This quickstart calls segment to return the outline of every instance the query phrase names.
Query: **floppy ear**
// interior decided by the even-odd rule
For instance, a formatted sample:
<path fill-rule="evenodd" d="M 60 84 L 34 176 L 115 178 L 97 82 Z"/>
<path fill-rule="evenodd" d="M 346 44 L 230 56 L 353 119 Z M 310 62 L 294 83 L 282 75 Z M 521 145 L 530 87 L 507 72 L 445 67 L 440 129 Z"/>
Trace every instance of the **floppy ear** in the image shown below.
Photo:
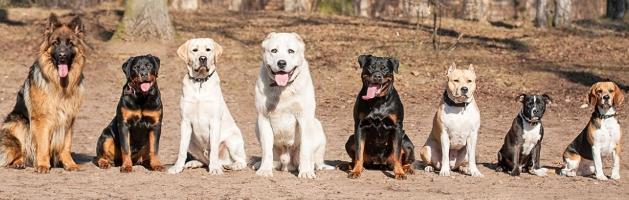
<path fill-rule="evenodd" d="M 398 73 L 399 63 L 399 61 L 397 59 L 393 58 L 389 58 L 388 61 L 389 66 L 392 71 L 396 73 Z"/>
<path fill-rule="evenodd" d="M 596 93 L 596 89 L 598 85 L 598 83 L 595 83 L 595 84 L 591 86 L 590 91 L 588 95 L 588 101 L 590 106 L 595 106 L 599 103 L 597 103 L 598 99 Z"/>
<path fill-rule="evenodd" d="M 358 58 L 359 68 L 362 68 L 369 64 L 370 58 L 373 56 L 371 55 L 360 55 Z"/>
<path fill-rule="evenodd" d="M 301 36 L 297 33 L 293 32 L 291 34 L 295 36 L 300 43 L 301 44 L 299 44 L 302 51 L 305 51 L 305 43 Z"/>
<path fill-rule="evenodd" d="M 449 67 L 446 72 L 446 75 L 448 75 L 454 71 L 455 69 L 456 71 L 456 63 L 453 62 Z"/>
<path fill-rule="evenodd" d="M 129 78 L 130 74 L 130 71 L 131 65 L 135 59 L 135 57 L 131 57 L 129 58 L 128 58 L 122 66 L 122 71 L 124 72 L 125 76 L 125 77 Z"/>
<path fill-rule="evenodd" d="M 177 52 L 178 57 L 186 62 L 187 65 L 189 61 L 188 58 L 188 46 L 189 40 L 183 44 L 178 47 Z"/>
<path fill-rule="evenodd" d="M 48 21 L 46 25 L 46 29 L 45 33 L 49 34 L 57 27 L 61 25 L 61 24 L 58 19 L 57 15 L 56 15 L 53 13 L 52 12 L 48 19 Z"/>
<path fill-rule="evenodd" d="M 546 104 L 552 104 L 553 100 L 552 99 L 549 95 L 545 94 L 542 94 L 543 100 L 544 100 Z"/>
<path fill-rule="evenodd" d="M 160 59 L 156 56 L 154 56 L 150 54 L 146 55 L 151 58 L 155 65 L 154 68 L 155 66 L 155 75 L 158 75 L 159 73 L 160 63 Z"/>
<path fill-rule="evenodd" d="M 213 42 L 214 56 L 214 63 L 216 63 L 219 56 L 220 57 L 222 55 L 223 51 L 223 47 L 219 44 L 215 42 Z"/>
<path fill-rule="evenodd" d="M 623 103 L 624 99 L 624 95 L 621 88 L 616 84 L 614 82 L 614 87 L 615 87 L 614 91 L 614 95 L 613 104 L 615 107 L 619 106 Z"/>
<path fill-rule="evenodd" d="M 522 102 L 520 103 L 524 102 L 524 100 L 526 96 L 526 94 L 520 94 L 514 99 L 518 102 Z"/>
<path fill-rule="evenodd" d="M 82 35 L 84 32 L 84 26 L 79 16 L 77 16 L 69 24 L 71 29 L 73 30 L 76 35 L 82 36 Z"/>
<path fill-rule="evenodd" d="M 272 32 L 268 34 L 261 44 L 261 45 L 264 51 L 264 49 L 266 49 L 268 42 L 269 39 L 273 37 L 272 36 L 276 34 L 275 32 Z"/>

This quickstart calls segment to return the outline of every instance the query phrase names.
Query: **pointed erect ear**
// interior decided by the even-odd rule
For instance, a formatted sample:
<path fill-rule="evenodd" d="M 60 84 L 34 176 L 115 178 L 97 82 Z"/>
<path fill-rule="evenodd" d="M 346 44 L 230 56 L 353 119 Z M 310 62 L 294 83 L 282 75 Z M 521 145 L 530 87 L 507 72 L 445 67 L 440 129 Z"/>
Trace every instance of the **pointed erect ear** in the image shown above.
<path fill-rule="evenodd" d="M 358 58 L 359 68 L 363 68 L 367 66 L 370 63 L 372 55 L 360 55 Z"/>
<path fill-rule="evenodd" d="M 214 57 L 214 63 L 216 63 L 219 57 L 222 55 L 223 51 L 223 47 L 219 44 L 214 41 L 213 41 Z"/>
<path fill-rule="evenodd" d="M 184 61 L 187 65 L 189 61 L 188 56 L 188 44 L 190 40 L 188 40 L 183 44 L 178 47 L 177 52 L 178 57 Z"/>
<path fill-rule="evenodd" d="M 520 94 L 514 99 L 518 102 L 519 102 L 523 103 L 526 96 L 526 94 Z"/>
<path fill-rule="evenodd" d="M 393 58 L 389 58 L 388 61 L 389 66 L 392 71 L 396 73 L 398 73 L 399 63 L 399 61 L 397 59 Z"/>
<path fill-rule="evenodd" d="M 595 84 L 591 86 L 590 91 L 588 95 L 588 101 L 590 106 L 595 106 L 599 103 L 597 103 L 598 99 L 596 93 L 596 89 L 599 83 L 595 83 Z"/>
<path fill-rule="evenodd" d="M 549 95 L 545 94 L 542 94 L 543 100 L 544 100 L 546 104 L 552 104 L 553 100 L 552 99 Z"/>
<path fill-rule="evenodd" d="M 614 94 L 613 103 L 614 107 L 618 107 L 618 106 L 622 105 L 622 104 L 624 100 L 624 95 L 622 90 L 618 85 L 614 83 Z"/>
<path fill-rule="evenodd" d="M 151 58 L 153 63 L 154 63 L 155 71 L 155 75 L 158 75 L 159 74 L 160 64 L 160 59 L 157 57 L 150 54 L 146 55 Z"/>
<path fill-rule="evenodd" d="M 79 16 L 77 16 L 69 23 L 70 27 L 74 32 L 77 35 L 82 35 L 84 32 L 84 26 Z"/>
<path fill-rule="evenodd" d="M 122 66 L 122 71 L 124 72 L 125 76 L 125 77 L 129 78 L 130 74 L 131 66 L 133 63 L 135 59 L 135 57 L 131 57 L 129 58 L 128 58 Z"/>
<path fill-rule="evenodd" d="M 468 68 L 468 70 L 474 72 L 475 70 L 475 69 L 474 65 L 470 64 Z"/>
<path fill-rule="evenodd" d="M 53 30 L 57 27 L 61 25 L 61 24 L 58 19 L 57 15 L 56 15 L 53 13 L 52 12 L 48 19 L 48 21 L 46 27 L 46 33 L 48 34 L 52 33 Z"/>
<path fill-rule="evenodd" d="M 268 34 L 261 44 L 261 45 L 263 49 L 263 50 L 267 48 L 268 41 L 277 33 L 274 32 L 272 32 Z"/>
<path fill-rule="evenodd" d="M 456 63 L 453 62 L 449 67 L 446 72 L 446 75 L 448 75 L 454 71 L 455 69 L 456 71 Z"/>

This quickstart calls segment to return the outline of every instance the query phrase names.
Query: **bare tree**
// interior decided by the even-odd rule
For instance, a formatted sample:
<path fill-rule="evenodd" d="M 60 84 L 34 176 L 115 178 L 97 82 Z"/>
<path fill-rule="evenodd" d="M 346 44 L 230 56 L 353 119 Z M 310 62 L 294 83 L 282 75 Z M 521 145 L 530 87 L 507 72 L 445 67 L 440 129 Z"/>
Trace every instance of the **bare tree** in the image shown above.
<path fill-rule="evenodd" d="M 463 18 L 469 20 L 473 20 L 482 22 L 486 21 L 488 11 L 489 1 L 487 0 L 464 0 L 463 3 L 464 10 L 463 14 Z"/>
<path fill-rule="evenodd" d="M 229 4 L 229 5 L 228 9 L 232 11 L 238 11 L 242 10 L 243 6 L 243 0 L 231 0 Z"/>
<path fill-rule="evenodd" d="M 302 11 L 312 11 L 312 7 L 315 0 L 284 0 L 284 5 L 283 3 L 284 10 L 289 12 Z"/>
<path fill-rule="evenodd" d="M 613 19 L 622 19 L 624 16 L 629 3 L 629 0 L 607 0 L 606 18 L 607 17 Z"/>
<path fill-rule="evenodd" d="M 190 11 L 194 11 L 198 9 L 199 5 L 198 0 L 172 0 L 171 7 L 176 10 Z"/>
<path fill-rule="evenodd" d="M 167 7 L 167 3 L 166 0 L 126 0 L 125 11 L 121 24 L 119 24 L 114 37 L 125 40 L 129 40 L 142 39 L 147 40 L 154 39 L 169 40 L 174 38 L 175 32 L 174 28 L 171 22 Z"/>
<path fill-rule="evenodd" d="M 553 21 L 553 25 L 556 27 L 562 27 L 569 26 L 571 22 L 571 14 L 572 16 L 571 10 L 572 4 L 571 0 L 556 0 L 555 11 L 555 15 Z"/>
<path fill-rule="evenodd" d="M 536 8 L 536 14 L 534 23 L 536 27 L 543 27 L 547 26 L 547 12 L 546 8 L 547 4 L 547 0 L 536 0 L 535 6 Z"/>

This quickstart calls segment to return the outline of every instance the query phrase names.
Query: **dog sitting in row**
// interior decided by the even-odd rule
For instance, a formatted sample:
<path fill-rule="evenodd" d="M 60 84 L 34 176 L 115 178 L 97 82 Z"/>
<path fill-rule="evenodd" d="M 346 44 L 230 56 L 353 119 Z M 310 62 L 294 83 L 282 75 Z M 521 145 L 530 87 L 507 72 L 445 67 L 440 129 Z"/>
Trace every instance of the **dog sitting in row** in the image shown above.
<path fill-rule="evenodd" d="M 396 59 L 384 57 L 377 57 L 369 55 L 361 55 L 358 59 L 359 65 L 362 70 L 361 76 L 363 85 L 358 95 L 354 108 L 354 122 L 355 133 L 348 138 L 345 146 L 347 153 L 352 159 L 350 166 L 351 170 L 349 174 L 349 178 L 358 178 L 364 169 L 363 167 L 372 167 L 383 164 L 393 169 L 395 178 L 398 179 L 405 179 L 407 174 L 413 174 L 412 164 L 415 160 L 414 153 L 414 146 L 409 137 L 405 133 L 403 129 L 404 108 L 397 91 L 394 86 L 394 73 L 397 73 L 399 64 Z"/>
<path fill-rule="evenodd" d="M 479 110 L 474 98 L 474 93 L 476 86 L 476 74 L 472 65 L 467 69 L 458 69 L 453 63 L 446 72 L 447 84 L 440 106 L 434 117 L 432 130 L 424 146 L 420 151 L 421 158 L 426 165 L 425 170 L 432 171 L 435 169 L 440 169 L 439 176 L 450 176 L 452 169 L 456 170 L 468 162 L 466 173 L 472 176 L 482 176 L 476 164 L 476 147 L 478 132 L 480 125 L 480 115 Z"/>
<path fill-rule="evenodd" d="M 159 159 L 158 153 L 162 122 L 162 118 L 163 112 L 160 92 L 157 84 L 157 80 L 160 63 L 160 59 L 149 54 L 141 56 L 131 57 L 122 65 L 122 69 L 127 79 L 126 83 L 122 89 L 122 94 L 118 103 L 115 116 L 108 126 L 103 130 L 101 135 L 98 139 L 96 153 L 97 151 L 96 163 L 99 168 L 106 169 L 110 167 L 112 163 L 116 166 L 121 166 L 120 171 L 126 173 L 133 171 L 132 166 L 135 163 L 142 164 L 149 169 L 155 171 L 163 171 L 164 169 Z"/>
<path fill-rule="evenodd" d="M 324 164 L 324 159 L 326 139 L 321 123 L 315 116 L 316 105 L 314 89 L 308 63 L 305 58 L 305 45 L 301 37 L 295 33 L 270 33 L 262 43 L 262 56 L 263 60 L 255 88 L 255 103 L 257 111 L 256 135 L 260 143 L 262 151 L 261 161 L 253 165 L 257 170 L 257 176 L 271 177 L 273 168 L 285 171 L 291 171 L 298 168 L 298 178 L 316 178 L 315 170 L 334 169 L 333 167 Z"/>
<path fill-rule="evenodd" d="M 616 180 L 620 179 L 620 165 L 621 143 L 622 132 L 618 120 L 616 119 L 617 111 L 624 99 L 624 95 L 620 88 L 613 82 L 598 82 L 592 86 L 588 95 L 588 99 L 591 106 L 594 106 L 594 110 L 588 123 L 578 136 L 572 141 L 563 153 L 563 158 L 565 166 L 561 171 L 561 175 L 570 176 L 575 176 L 579 175 L 586 176 L 594 174 L 598 180 L 608 180 L 603 171 L 603 158 L 611 156 L 613 163 L 612 170 L 610 178 Z"/>
<path fill-rule="evenodd" d="M 210 38 L 198 38 L 187 41 L 178 48 L 177 55 L 186 63 L 187 72 L 183 80 L 182 94 L 180 102 L 181 110 L 181 140 L 177 162 L 169 169 L 169 173 L 179 173 L 185 168 L 208 166 L 209 174 L 218 175 L 223 174 L 223 168 L 234 170 L 243 169 L 246 165 L 244 143 L 241 132 L 237 126 L 227 106 L 222 93 L 216 63 L 223 50 L 221 46 Z"/>
<path fill-rule="evenodd" d="M 519 176 L 522 171 L 527 171 L 532 174 L 539 176 L 546 176 L 547 169 L 541 167 L 540 163 L 541 143 L 544 135 L 544 131 L 541 119 L 545 113 L 546 107 L 552 100 L 547 94 L 540 95 L 520 94 L 516 100 L 522 103 L 522 109 L 513 121 L 512 126 L 505 137 L 503 145 L 497 155 L 498 161 L 496 171 L 500 172 L 507 171 L 513 176 Z"/>

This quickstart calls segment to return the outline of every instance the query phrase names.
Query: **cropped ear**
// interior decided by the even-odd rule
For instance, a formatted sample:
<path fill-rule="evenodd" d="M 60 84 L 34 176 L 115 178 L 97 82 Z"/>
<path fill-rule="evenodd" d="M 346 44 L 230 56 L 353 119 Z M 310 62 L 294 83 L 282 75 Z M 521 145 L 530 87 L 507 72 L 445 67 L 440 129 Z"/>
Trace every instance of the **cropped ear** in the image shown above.
<path fill-rule="evenodd" d="M 520 94 L 514 99 L 518 102 L 519 102 L 523 103 L 526 96 L 526 94 L 522 94 L 524 93 Z"/>
<path fill-rule="evenodd" d="M 187 65 L 189 61 L 188 58 L 188 46 L 189 40 L 183 44 L 178 47 L 177 52 L 178 57 L 184 61 L 185 61 Z"/>
<path fill-rule="evenodd" d="M 552 99 L 549 95 L 545 94 L 542 94 L 543 100 L 544 100 L 546 104 L 552 104 L 553 100 Z"/>
<path fill-rule="evenodd" d="M 623 103 L 624 99 L 624 95 L 622 90 L 618 85 L 614 83 L 614 88 L 615 86 L 614 92 L 613 105 L 616 107 L 620 106 Z"/>
<path fill-rule="evenodd" d="M 72 30 L 73 30 L 76 35 L 82 36 L 84 32 L 84 26 L 79 16 L 78 16 L 74 18 L 73 18 L 69 25 Z"/>
<path fill-rule="evenodd" d="M 57 15 L 53 13 L 52 12 L 48 19 L 48 21 L 46 25 L 46 29 L 45 33 L 48 34 L 52 33 L 56 27 L 62 26 L 58 19 Z"/>
<path fill-rule="evenodd" d="M 358 58 L 359 68 L 363 68 L 369 64 L 371 59 L 372 55 L 360 55 Z"/>
<path fill-rule="evenodd" d="M 399 63 L 399 61 L 397 59 L 393 58 L 389 58 L 388 61 L 389 67 L 394 71 L 392 72 L 398 73 Z"/>
<path fill-rule="evenodd" d="M 261 45 L 263 49 L 263 52 L 265 48 L 266 49 L 268 42 L 272 37 L 272 36 L 276 34 L 275 32 L 272 32 L 268 34 L 261 44 Z"/>
<path fill-rule="evenodd" d="M 597 103 L 598 99 L 596 93 L 596 89 L 599 83 L 595 83 L 595 84 L 591 86 L 590 91 L 588 95 L 588 101 L 590 106 L 595 106 L 599 103 Z"/>
<path fill-rule="evenodd" d="M 128 58 L 122 66 L 122 71 L 124 72 L 125 76 L 125 77 L 129 78 L 130 76 L 130 71 L 131 66 L 135 59 L 135 57 L 131 57 L 129 58 Z"/>
<path fill-rule="evenodd" d="M 155 75 L 158 75 L 159 74 L 160 64 L 160 59 L 157 57 L 150 54 L 149 54 L 146 56 L 150 57 L 155 65 L 154 68 L 155 66 Z"/>
<path fill-rule="evenodd" d="M 468 70 L 474 72 L 475 70 L 475 68 L 473 64 L 470 64 L 468 68 Z"/>
<path fill-rule="evenodd" d="M 220 57 L 222 55 L 223 51 L 223 47 L 219 44 L 214 41 L 213 41 L 214 57 L 214 63 L 216 63 L 218 59 L 218 57 Z"/>
<path fill-rule="evenodd" d="M 446 75 L 448 75 L 454 71 L 455 69 L 456 71 L 456 63 L 453 62 L 448 68 L 446 72 Z"/>

